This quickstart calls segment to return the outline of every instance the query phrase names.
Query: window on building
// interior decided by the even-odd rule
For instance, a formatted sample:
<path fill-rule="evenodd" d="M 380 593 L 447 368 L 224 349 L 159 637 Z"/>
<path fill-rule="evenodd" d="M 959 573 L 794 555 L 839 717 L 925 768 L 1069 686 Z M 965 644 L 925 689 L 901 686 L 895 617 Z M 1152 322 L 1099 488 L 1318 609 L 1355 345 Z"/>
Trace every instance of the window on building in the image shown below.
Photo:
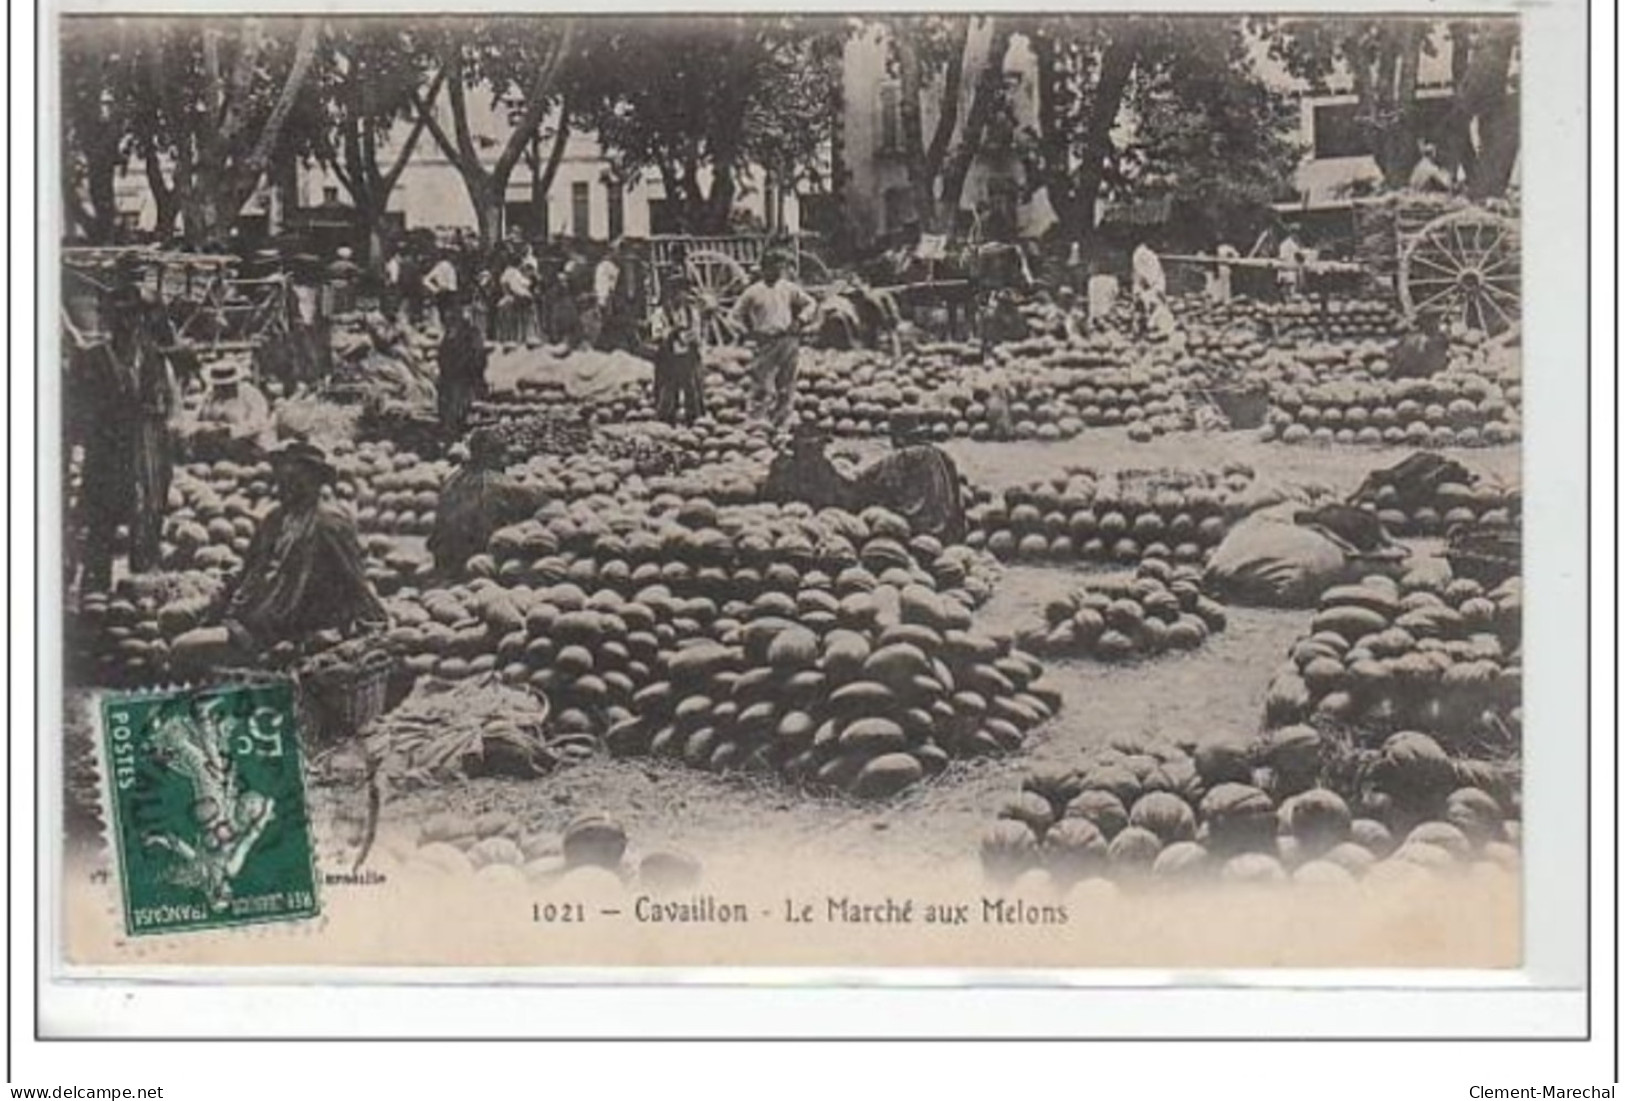
<path fill-rule="evenodd" d="M 895 82 L 881 85 L 879 100 L 878 152 L 883 154 L 894 153 L 899 150 L 901 142 L 900 88 Z"/>
<path fill-rule="evenodd" d="M 504 225 L 516 230 L 526 239 L 539 237 L 544 240 L 549 234 L 546 203 L 542 203 L 540 225 L 534 215 L 535 205 L 529 201 L 520 201 L 510 200 L 505 204 Z"/>
<path fill-rule="evenodd" d="M 1358 104 L 1333 104 L 1314 107 L 1314 152 L 1317 159 L 1371 155 L 1372 151 L 1365 130 L 1358 117 Z"/>
<path fill-rule="evenodd" d="M 335 186 L 324 186 L 323 191 L 323 204 L 328 207 L 339 205 L 339 189 Z"/>
<path fill-rule="evenodd" d="M 621 237 L 624 232 L 624 188 L 618 181 L 608 181 L 606 185 L 608 208 L 608 235 L 611 240 Z"/>
<path fill-rule="evenodd" d="M 584 239 L 590 237 L 590 193 L 589 184 L 583 180 L 572 184 L 571 189 L 572 216 L 571 231 L 574 236 Z"/>

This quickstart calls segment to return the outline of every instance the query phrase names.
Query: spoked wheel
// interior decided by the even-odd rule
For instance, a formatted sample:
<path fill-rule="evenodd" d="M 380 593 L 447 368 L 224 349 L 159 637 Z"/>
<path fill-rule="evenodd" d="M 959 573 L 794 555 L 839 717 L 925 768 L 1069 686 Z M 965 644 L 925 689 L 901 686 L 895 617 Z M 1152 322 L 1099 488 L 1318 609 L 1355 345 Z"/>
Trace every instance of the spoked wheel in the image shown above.
<path fill-rule="evenodd" d="M 1405 246 L 1401 258 L 1399 295 L 1407 314 L 1438 314 L 1448 323 L 1457 323 L 1493 335 L 1521 323 L 1521 248 L 1518 224 L 1512 219 L 1480 210 L 1464 210 L 1430 221 Z"/>
<path fill-rule="evenodd" d="M 701 249 L 689 253 L 685 259 L 685 268 L 694 294 L 698 300 L 702 317 L 702 339 L 707 347 L 734 345 L 740 342 L 742 334 L 732 320 L 732 311 L 749 282 L 744 268 L 733 258 L 719 251 Z"/>

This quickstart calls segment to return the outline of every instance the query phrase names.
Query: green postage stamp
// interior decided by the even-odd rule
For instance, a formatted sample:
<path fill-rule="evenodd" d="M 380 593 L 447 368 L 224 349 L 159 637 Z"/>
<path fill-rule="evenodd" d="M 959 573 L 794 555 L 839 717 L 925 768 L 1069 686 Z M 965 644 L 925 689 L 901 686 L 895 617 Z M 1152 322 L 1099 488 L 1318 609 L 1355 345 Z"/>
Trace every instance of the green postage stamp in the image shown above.
<path fill-rule="evenodd" d="M 111 801 L 112 842 L 117 854 L 127 933 L 143 935 L 306 918 L 317 915 L 316 877 L 291 686 L 279 683 L 108 697 L 101 705 Z"/>

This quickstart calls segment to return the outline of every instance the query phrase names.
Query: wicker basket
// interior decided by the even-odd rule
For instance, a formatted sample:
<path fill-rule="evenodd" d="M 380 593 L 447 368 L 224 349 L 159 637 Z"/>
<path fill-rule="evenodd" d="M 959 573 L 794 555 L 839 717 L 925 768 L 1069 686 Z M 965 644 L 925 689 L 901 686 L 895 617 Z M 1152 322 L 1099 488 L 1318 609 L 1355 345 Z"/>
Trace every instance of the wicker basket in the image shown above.
<path fill-rule="evenodd" d="M 287 683 L 293 689 L 298 735 L 307 750 L 314 751 L 354 737 L 398 702 L 391 690 L 399 663 L 379 650 L 359 665 L 292 676 L 258 669 L 216 668 L 208 678 L 214 685 L 257 685 Z"/>
<path fill-rule="evenodd" d="M 358 666 L 307 673 L 296 677 L 299 726 L 307 746 L 318 747 L 354 738 L 388 709 L 391 683 L 397 662 L 379 652 Z"/>

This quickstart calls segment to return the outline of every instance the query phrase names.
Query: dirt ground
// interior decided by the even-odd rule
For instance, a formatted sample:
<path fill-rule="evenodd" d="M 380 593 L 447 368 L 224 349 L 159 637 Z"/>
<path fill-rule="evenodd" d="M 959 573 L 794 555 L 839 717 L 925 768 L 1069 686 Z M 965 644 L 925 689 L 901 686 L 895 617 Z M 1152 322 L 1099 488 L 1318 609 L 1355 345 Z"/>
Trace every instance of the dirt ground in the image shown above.
<path fill-rule="evenodd" d="M 536 782 L 489 780 L 396 796 L 383 808 L 385 837 L 411 836 L 428 816 L 441 810 L 510 812 L 532 833 L 554 832 L 583 812 L 608 814 L 624 823 L 636 852 L 675 847 L 711 864 L 769 852 L 785 863 L 856 860 L 876 870 L 929 863 L 968 864 L 976 859 L 978 839 L 999 806 L 1036 762 L 1067 760 L 1116 733 L 1155 731 L 1202 738 L 1258 728 L 1266 682 L 1292 642 L 1304 630 L 1309 612 L 1231 608 L 1227 630 L 1212 636 L 1200 650 L 1122 667 L 1054 660 L 1049 673 L 1065 696 L 1063 713 L 1036 733 L 1022 752 L 1003 759 L 956 762 L 942 775 L 881 806 L 804 795 L 760 778 L 710 775 L 659 762 L 595 759 Z M 1074 464 L 1101 468 L 1204 467 L 1238 459 L 1275 476 L 1351 490 L 1371 469 L 1397 461 L 1408 451 L 1267 444 L 1247 434 L 1182 434 L 1135 445 L 1119 430 L 1100 430 L 1063 443 L 954 443 L 948 446 L 969 479 L 999 489 Z M 1011 628 L 1083 578 L 1084 570 L 1012 566 L 993 601 L 978 613 L 983 624 Z M 1453 455 L 1474 471 L 1500 482 L 1517 480 L 1519 455 L 1516 447 L 1465 451 Z M 312 793 L 317 815 L 350 817 L 362 792 L 333 786 Z M 82 760 L 88 726 L 70 705 L 69 760 Z"/>

